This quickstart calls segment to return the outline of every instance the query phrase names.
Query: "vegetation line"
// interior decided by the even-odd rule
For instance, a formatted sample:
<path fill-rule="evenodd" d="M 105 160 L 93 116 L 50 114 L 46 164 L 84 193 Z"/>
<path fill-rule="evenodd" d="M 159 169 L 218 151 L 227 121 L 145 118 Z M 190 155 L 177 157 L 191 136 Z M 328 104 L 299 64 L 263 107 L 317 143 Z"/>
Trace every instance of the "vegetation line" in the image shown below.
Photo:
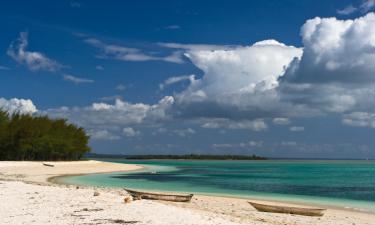
<path fill-rule="evenodd" d="M 67 120 L 63 119 L 51 119 L 46 116 L 38 116 L 27 114 L 23 114 L 15 113 L 11 115 L 5 111 L 0 110 L 0 160 L 79 160 L 84 154 L 89 152 L 90 148 L 88 145 L 89 136 L 85 133 L 84 129 L 75 125 L 67 123 Z"/>

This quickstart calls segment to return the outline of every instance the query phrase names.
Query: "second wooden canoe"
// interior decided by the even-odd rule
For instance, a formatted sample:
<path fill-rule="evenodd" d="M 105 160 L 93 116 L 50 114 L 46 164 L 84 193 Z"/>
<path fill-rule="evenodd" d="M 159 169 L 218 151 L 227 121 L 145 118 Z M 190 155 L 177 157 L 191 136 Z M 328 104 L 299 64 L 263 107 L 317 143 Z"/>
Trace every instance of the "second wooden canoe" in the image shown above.
<path fill-rule="evenodd" d="M 168 194 L 157 193 L 145 192 L 138 191 L 124 188 L 133 198 L 137 199 L 141 199 L 160 200 L 168 201 L 181 202 L 188 202 L 192 199 L 193 195 L 193 194 L 186 195 Z"/>
<path fill-rule="evenodd" d="M 250 204 L 256 209 L 259 211 L 263 212 L 282 213 L 289 214 L 293 214 L 309 216 L 323 216 L 324 212 L 327 209 L 313 208 L 305 208 L 295 207 L 283 206 L 269 205 L 256 203 L 252 202 L 247 202 Z"/>

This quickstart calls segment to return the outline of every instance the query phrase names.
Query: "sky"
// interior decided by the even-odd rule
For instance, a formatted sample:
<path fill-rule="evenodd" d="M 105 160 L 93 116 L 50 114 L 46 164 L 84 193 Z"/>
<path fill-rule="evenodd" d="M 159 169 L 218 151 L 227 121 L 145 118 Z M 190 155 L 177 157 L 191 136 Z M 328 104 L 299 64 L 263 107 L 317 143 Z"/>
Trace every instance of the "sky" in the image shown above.
<path fill-rule="evenodd" d="M 90 145 L 94 153 L 121 154 L 254 154 L 270 157 L 293 158 L 375 158 L 375 12 L 375 0 L 309 0 L 195 1 L 170 0 L 160 1 L 86 1 L 82 0 L 58 1 L 14 1 L 0 2 L 0 108 L 8 111 L 63 118 L 84 128 L 90 136 Z"/>

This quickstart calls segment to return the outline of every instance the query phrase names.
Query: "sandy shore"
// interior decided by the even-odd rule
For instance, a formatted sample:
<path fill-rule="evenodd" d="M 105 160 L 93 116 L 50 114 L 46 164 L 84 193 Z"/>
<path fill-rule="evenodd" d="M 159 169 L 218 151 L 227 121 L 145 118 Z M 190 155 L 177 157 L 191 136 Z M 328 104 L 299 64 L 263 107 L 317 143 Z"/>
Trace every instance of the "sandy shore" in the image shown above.
<path fill-rule="evenodd" d="M 123 171 L 139 169 L 139 166 L 93 161 L 83 161 L 81 162 L 64 162 L 52 163 L 56 167 L 47 167 L 38 162 L 0 162 L 0 224 L 109 224 L 119 224 L 180 225 L 205 224 L 209 225 L 220 224 L 226 225 L 243 224 L 274 224 L 278 225 L 307 224 L 347 225 L 360 224 L 366 225 L 374 224 L 375 215 L 351 211 L 335 209 L 328 209 L 324 217 L 312 217 L 258 212 L 249 205 L 245 199 L 204 196 L 194 196 L 192 203 L 173 203 L 143 200 L 125 204 L 123 200 L 127 193 L 119 189 L 112 189 L 88 187 L 82 187 L 78 189 L 74 186 L 51 184 L 48 180 L 52 177 L 61 175 Z M 100 196 L 94 196 L 94 192 L 98 192 Z"/>
<path fill-rule="evenodd" d="M 18 162 L 10 161 L 6 161 L 0 162 L 0 178 L 5 179 L 17 180 L 29 182 L 49 184 L 48 179 L 57 176 L 78 174 L 101 173 L 120 171 L 125 171 L 134 170 L 142 168 L 141 166 L 116 163 L 103 162 L 92 160 L 87 161 L 78 161 L 56 162 L 38 162 L 22 161 Z M 52 164 L 55 167 L 45 167 L 42 163 Z"/>

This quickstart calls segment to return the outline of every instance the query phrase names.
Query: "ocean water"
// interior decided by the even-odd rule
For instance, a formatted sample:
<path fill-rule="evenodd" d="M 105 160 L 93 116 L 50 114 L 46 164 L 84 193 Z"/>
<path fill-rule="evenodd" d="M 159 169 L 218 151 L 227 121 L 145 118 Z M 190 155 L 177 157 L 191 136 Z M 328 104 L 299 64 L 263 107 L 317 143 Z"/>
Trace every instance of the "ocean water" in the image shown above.
<path fill-rule="evenodd" d="M 206 161 L 172 160 L 105 160 L 116 162 L 143 165 L 144 169 L 133 172 L 126 172 L 64 177 L 59 181 L 71 184 L 117 187 L 124 187 L 138 189 L 205 194 L 210 195 L 244 197 L 259 199 L 287 201 L 301 203 L 350 208 L 363 211 L 375 212 L 375 161 L 354 161 L 330 160 L 325 161 L 311 160 L 277 160 L 255 161 Z"/>

